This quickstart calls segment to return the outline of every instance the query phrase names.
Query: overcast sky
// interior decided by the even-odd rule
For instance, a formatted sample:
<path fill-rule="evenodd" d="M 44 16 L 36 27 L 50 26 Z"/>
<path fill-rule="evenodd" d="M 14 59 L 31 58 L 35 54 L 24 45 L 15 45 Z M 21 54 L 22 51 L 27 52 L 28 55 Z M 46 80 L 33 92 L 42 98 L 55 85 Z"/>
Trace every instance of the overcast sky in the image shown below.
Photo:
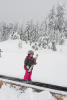
<path fill-rule="evenodd" d="M 57 4 L 58 2 L 62 4 L 66 4 L 64 5 L 67 6 L 67 0 L 0 0 L 0 21 L 8 21 L 6 22 L 16 21 L 23 22 L 21 21 L 32 19 L 32 18 L 36 20 L 39 20 L 43 18 L 41 17 L 47 16 L 49 12 L 49 11 L 52 7 L 52 6 Z M 67 10 L 67 7 L 66 8 Z"/>

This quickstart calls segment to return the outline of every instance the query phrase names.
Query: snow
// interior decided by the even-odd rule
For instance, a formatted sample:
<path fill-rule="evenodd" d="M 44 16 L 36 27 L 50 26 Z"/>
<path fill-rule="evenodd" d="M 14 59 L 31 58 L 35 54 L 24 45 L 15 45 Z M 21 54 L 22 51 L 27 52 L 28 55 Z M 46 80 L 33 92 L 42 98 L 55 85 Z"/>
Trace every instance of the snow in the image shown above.
<path fill-rule="evenodd" d="M 0 43 L 0 47 L 3 51 L 2 56 L 0 59 L 0 68 L 1 66 L 0 74 L 6 74 L 12 76 L 14 76 L 18 77 L 19 75 L 19 78 L 21 74 L 22 78 L 24 74 L 24 70 L 23 65 L 25 64 L 23 64 L 25 56 L 25 53 L 24 52 L 26 51 L 26 47 L 24 47 L 23 51 L 21 48 L 21 51 L 18 47 L 18 41 L 12 41 L 10 40 L 2 43 Z"/>
<path fill-rule="evenodd" d="M 56 90 L 48 88 L 44 87 L 46 88 L 42 87 L 41 87 L 29 84 L 19 82 L 10 80 L 0 78 L 0 81 L 2 81 L 9 84 L 9 83 L 18 84 L 16 85 L 20 86 L 18 85 L 23 86 L 28 88 L 32 88 L 40 90 L 45 91 L 51 92 L 57 94 L 66 95 L 67 97 L 67 92 L 58 90 Z"/>
<path fill-rule="evenodd" d="M 57 46 L 57 50 L 56 52 L 49 50 L 41 50 L 43 49 L 36 51 L 35 52 L 35 56 L 38 53 L 39 56 L 37 60 L 37 65 L 34 67 L 32 76 L 32 80 L 35 81 L 43 82 L 57 85 L 66 86 L 67 88 L 67 82 L 66 78 L 67 74 L 67 39 L 65 43 L 65 44 L 61 46 Z M 25 42 L 22 42 L 22 48 L 20 48 L 18 47 L 19 41 L 17 40 L 7 40 L 9 41 L 0 42 L 0 48 L 1 48 L 3 52 L 2 53 L 2 57 L 0 57 L 0 74 L 4 74 L 4 75 L 17 77 L 23 79 L 25 71 L 24 68 L 24 60 L 27 55 L 28 50 L 31 50 L 31 48 L 29 44 L 30 43 L 26 44 Z M 37 100 L 37 97 L 40 100 L 44 100 L 44 97 L 47 100 L 54 100 L 55 98 L 54 99 L 48 90 L 47 90 L 40 93 L 34 93 L 30 88 L 25 91 L 25 93 L 23 93 L 20 95 L 19 96 L 19 92 L 14 89 L 9 87 L 10 86 L 3 85 L 2 89 L 0 89 L 0 96 L 1 100 L 21 100 L 23 97 L 23 100 L 27 100 L 25 99 L 29 98 L 29 100 Z M 63 99 L 66 100 L 66 98 Z"/>
<path fill-rule="evenodd" d="M 54 52 L 50 50 L 40 50 L 36 52 L 35 51 L 35 56 L 37 52 L 39 55 L 37 62 L 37 64 L 34 68 L 32 76 L 32 80 L 43 82 L 48 83 L 54 84 L 58 85 L 67 86 L 67 81 L 65 77 L 67 76 L 67 40 L 64 45 L 60 47 L 58 46 L 57 45 L 58 51 Z M 32 49 L 31 48 L 28 43 L 27 45 L 24 41 L 22 44 L 22 48 L 19 48 L 18 45 L 19 41 L 17 40 L 7 40 L 9 41 L 2 42 L 0 43 L 0 47 L 2 50 L 3 51 L 2 56 L 0 59 L 0 74 L 2 74 L 16 77 L 23 78 L 24 76 L 25 71 L 24 68 L 24 60 L 27 55 L 28 50 Z"/>
<path fill-rule="evenodd" d="M 50 100 L 55 100 L 54 96 L 53 98 L 52 95 L 47 91 L 45 91 L 40 93 L 32 92 L 34 91 L 30 88 L 26 89 L 25 91 L 21 93 L 22 92 L 17 89 L 19 88 L 14 89 L 16 88 L 10 87 L 9 85 L 5 85 L 5 83 L 0 90 L 0 96 L 1 100 L 38 100 L 36 99 L 41 100 L 45 100 L 43 99 Z"/>

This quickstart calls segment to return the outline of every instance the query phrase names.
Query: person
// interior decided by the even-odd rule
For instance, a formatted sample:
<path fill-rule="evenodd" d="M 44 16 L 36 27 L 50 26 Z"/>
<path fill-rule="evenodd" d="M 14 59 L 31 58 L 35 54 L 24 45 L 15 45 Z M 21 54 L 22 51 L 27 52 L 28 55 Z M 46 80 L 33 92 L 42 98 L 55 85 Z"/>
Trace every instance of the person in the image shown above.
<path fill-rule="evenodd" d="M 28 80 L 31 81 L 32 70 L 29 72 L 28 72 L 30 67 L 33 65 L 34 65 L 38 64 L 36 63 L 36 59 L 33 57 L 34 53 L 31 49 L 29 52 L 28 50 L 28 55 L 25 59 L 24 63 L 24 67 L 25 71 L 24 80 Z"/>
<path fill-rule="evenodd" d="M 3 52 L 0 48 L 0 58 L 1 56 L 2 51 Z"/>

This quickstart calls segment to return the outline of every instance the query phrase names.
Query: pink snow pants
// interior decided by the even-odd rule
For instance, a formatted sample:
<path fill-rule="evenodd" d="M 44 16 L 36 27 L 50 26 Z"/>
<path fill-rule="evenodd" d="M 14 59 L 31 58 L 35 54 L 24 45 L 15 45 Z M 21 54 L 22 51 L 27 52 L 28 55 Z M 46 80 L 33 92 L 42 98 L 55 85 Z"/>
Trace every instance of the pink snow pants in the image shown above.
<path fill-rule="evenodd" d="M 25 70 L 24 80 L 31 80 L 32 70 L 29 74 L 28 72 L 28 68 L 27 70 Z"/>

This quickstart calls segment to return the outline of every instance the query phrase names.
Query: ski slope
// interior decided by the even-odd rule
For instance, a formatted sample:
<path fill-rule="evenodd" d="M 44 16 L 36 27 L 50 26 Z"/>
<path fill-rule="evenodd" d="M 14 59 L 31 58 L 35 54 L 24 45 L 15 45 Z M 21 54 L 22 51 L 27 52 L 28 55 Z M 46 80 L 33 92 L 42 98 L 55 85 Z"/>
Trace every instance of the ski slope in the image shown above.
<path fill-rule="evenodd" d="M 38 52 L 39 56 L 37 61 L 37 65 L 34 68 L 32 76 L 32 80 L 35 81 L 43 82 L 57 85 L 66 86 L 67 88 L 67 82 L 66 78 L 67 74 L 67 39 L 65 43 L 63 46 L 57 46 L 58 51 L 54 52 L 50 50 L 39 50 L 35 52 L 35 56 Z M 0 47 L 3 51 L 2 56 L 0 59 L 0 74 L 8 75 L 9 76 L 13 76 L 23 79 L 25 71 L 24 70 L 24 60 L 27 55 L 28 50 L 32 49 L 31 48 L 28 43 L 27 45 L 24 41 L 22 44 L 22 48 L 19 48 L 18 45 L 19 41 L 17 40 L 7 40 L 9 41 L 5 41 L 0 43 Z"/>

